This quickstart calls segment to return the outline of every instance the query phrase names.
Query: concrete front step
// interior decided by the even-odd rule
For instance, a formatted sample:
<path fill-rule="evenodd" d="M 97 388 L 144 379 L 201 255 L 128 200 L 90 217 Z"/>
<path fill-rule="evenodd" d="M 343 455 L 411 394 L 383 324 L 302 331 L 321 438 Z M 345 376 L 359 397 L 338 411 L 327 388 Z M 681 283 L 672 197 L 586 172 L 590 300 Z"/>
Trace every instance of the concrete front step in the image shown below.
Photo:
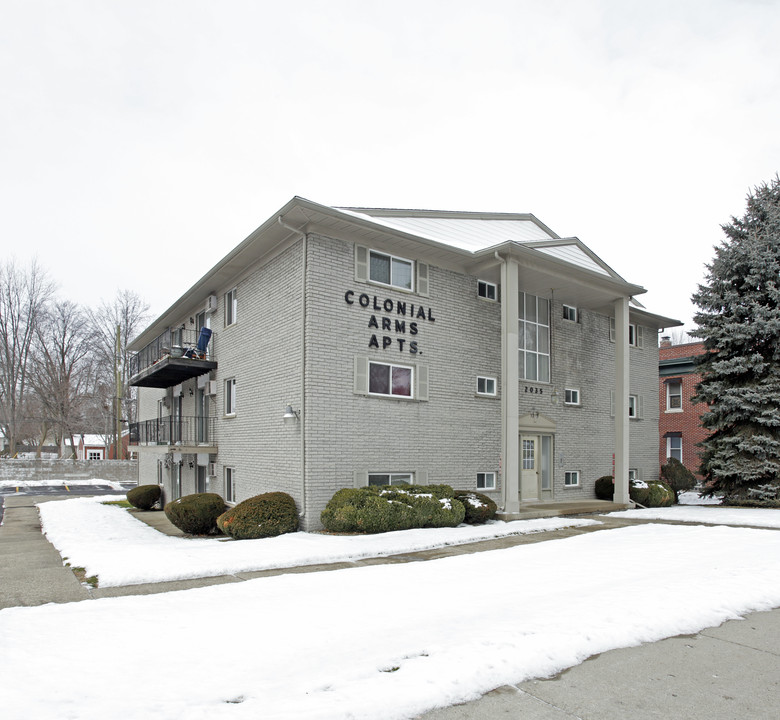
<path fill-rule="evenodd" d="M 631 506 L 608 501 L 596 500 L 584 500 L 580 501 L 560 502 L 535 502 L 521 503 L 519 511 L 514 513 L 498 512 L 497 519 L 505 521 L 522 520 L 538 518 L 553 517 L 596 513 L 601 514 L 627 509 Z"/>

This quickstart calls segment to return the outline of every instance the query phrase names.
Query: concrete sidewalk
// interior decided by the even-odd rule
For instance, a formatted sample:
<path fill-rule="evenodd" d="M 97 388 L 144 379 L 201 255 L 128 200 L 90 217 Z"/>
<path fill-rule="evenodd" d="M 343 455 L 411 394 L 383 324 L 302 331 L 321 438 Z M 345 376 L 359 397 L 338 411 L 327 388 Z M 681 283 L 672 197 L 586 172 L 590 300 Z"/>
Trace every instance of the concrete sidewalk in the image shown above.
<path fill-rule="evenodd" d="M 429 720 L 491 720 L 502 717 L 530 720 L 641 720 L 652 718 L 696 720 L 746 720 L 778 717 L 780 702 L 780 608 L 768 612 L 751 614 L 744 620 L 731 621 L 691 636 L 680 636 L 631 648 L 614 650 L 591 658 L 551 679 L 533 680 L 499 688 L 472 703 L 436 710 L 419 717 Z M 633 524 L 637 521 L 600 517 L 605 525 L 518 536 L 398 556 L 358 561 L 117 588 L 91 588 L 79 581 L 41 532 L 36 503 L 58 499 L 51 496 L 14 496 L 5 498 L 6 512 L 0 531 L 0 608 L 54 602 L 69 602 L 109 596 L 149 594 L 245 580 L 282 573 L 323 571 L 368 564 L 422 561 L 543 541 Z M 181 534 L 161 512 L 137 513 L 138 518 L 168 534 Z M 572 611 L 576 613 L 576 597 L 572 597 Z"/>

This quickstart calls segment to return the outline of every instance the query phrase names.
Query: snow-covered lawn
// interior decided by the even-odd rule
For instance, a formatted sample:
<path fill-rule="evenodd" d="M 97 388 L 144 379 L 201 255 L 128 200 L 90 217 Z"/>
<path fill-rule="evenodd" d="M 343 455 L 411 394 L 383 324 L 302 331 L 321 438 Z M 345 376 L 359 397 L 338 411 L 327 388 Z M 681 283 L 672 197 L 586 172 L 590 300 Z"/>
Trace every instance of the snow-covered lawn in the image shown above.
<path fill-rule="evenodd" d="M 749 612 L 780 607 L 780 532 L 775 530 L 701 526 L 644 524 L 540 543 L 425 562 L 368 566 L 320 573 L 290 574 L 179 592 L 0 610 L 0 675 L 3 720 L 54 719 L 192 720 L 248 718 L 306 720 L 409 718 L 432 707 L 468 700 L 503 684 L 556 673 L 596 653 L 702 629 Z"/>
<path fill-rule="evenodd" d="M 123 490 L 124 486 L 120 483 L 112 481 L 100 479 L 72 479 L 62 478 L 60 479 L 36 480 L 21 481 L 17 480 L 0 480 L 0 489 L 20 487 L 32 488 L 37 487 L 50 487 L 66 485 L 69 486 L 101 486 L 105 489 L 105 485 L 117 490 Z"/>
<path fill-rule="evenodd" d="M 678 505 L 674 507 L 638 509 L 613 512 L 607 516 L 635 519 L 656 520 L 667 520 L 680 522 L 703 523 L 724 525 L 775 528 L 780 528 L 780 509 L 754 508 L 724 507 L 710 505 L 694 506 Z"/>
<path fill-rule="evenodd" d="M 117 498 L 107 496 L 94 498 L 78 498 L 38 504 L 46 537 L 72 565 L 84 567 L 88 576 L 96 575 L 102 587 L 174 580 L 303 565 L 322 564 L 399 554 L 507 536 L 598 524 L 597 520 L 570 518 L 551 518 L 507 523 L 495 522 L 482 526 L 402 531 L 368 536 L 336 536 L 301 532 L 268 539 L 239 541 L 212 539 L 189 539 L 166 536 L 137 519 L 125 509 L 100 504 Z"/>

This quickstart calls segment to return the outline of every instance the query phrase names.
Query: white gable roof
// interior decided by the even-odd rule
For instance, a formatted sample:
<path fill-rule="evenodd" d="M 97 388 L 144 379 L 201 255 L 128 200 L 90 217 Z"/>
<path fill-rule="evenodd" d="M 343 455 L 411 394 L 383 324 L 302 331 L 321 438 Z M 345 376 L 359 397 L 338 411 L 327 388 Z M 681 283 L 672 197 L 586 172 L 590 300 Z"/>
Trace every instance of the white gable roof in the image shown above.
<path fill-rule="evenodd" d="M 529 246 L 541 252 L 581 268 L 587 269 L 611 277 L 618 277 L 608 266 L 587 250 L 579 240 L 571 238 L 562 239 L 532 215 L 524 214 L 506 214 L 435 211 L 392 210 L 354 208 L 334 208 L 340 211 L 392 229 L 398 230 L 432 241 L 470 252 L 477 252 L 509 242 L 514 242 Z"/>

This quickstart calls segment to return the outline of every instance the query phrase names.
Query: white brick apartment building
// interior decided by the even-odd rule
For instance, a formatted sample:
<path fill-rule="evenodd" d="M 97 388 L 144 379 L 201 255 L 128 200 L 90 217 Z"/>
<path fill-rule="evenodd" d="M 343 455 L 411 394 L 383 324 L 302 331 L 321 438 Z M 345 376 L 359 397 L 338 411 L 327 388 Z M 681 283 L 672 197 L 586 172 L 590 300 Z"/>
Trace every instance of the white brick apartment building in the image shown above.
<path fill-rule="evenodd" d="M 617 502 L 627 502 L 629 474 L 648 480 L 658 476 L 658 331 L 680 323 L 645 311 L 633 298 L 646 290 L 624 280 L 576 238 L 560 238 L 532 215 L 332 208 L 295 197 L 236 247 L 136 339 L 132 383 L 139 387 L 139 419 L 130 432 L 139 452 L 139 483 L 161 483 L 167 500 L 204 489 L 222 494 L 229 503 L 278 489 L 295 497 L 304 529 L 318 529 L 320 512 L 336 490 L 350 486 L 387 482 L 444 483 L 489 494 L 505 512 L 516 511 L 522 503 L 593 498 L 595 479 L 615 471 Z M 205 353 L 191 352 L 204 326 L 213 332 Z"/>

